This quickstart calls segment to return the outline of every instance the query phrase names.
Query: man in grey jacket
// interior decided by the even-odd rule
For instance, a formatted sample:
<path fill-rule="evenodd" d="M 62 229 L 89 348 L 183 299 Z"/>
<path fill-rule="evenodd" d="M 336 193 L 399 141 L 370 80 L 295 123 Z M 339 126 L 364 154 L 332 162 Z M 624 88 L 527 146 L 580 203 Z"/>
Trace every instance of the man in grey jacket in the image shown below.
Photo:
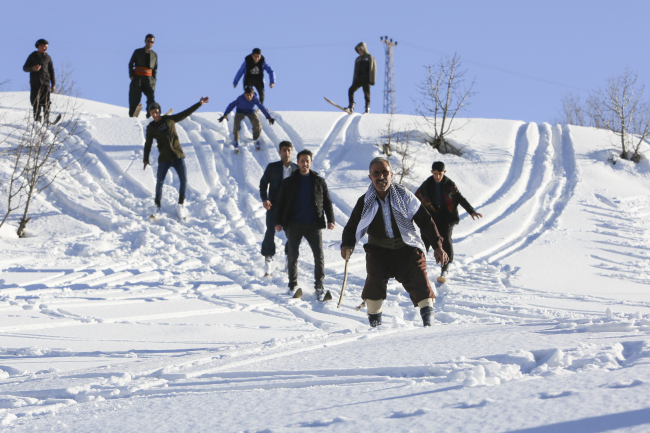
<path fill-rule="evenodd" d="M 141 48 L 135 50 L 129 62 L 129 74 L 131 81 L 129 92 L 129 117 L 137 117 L 136 109 L 140 104 L 142 93 L 146 94 L 148 107 L 155 102 L 155 89 L 157 73 L 157 55 L 152 49 L 155 40 L 154 35 L 148 34 L 145 38 L 145 47 Z M 146 118 L 150 117 L 149 109 L 147 108 Z"/>
<path fill-rule="evenodd" d="M 370 86 L 375 84 L 376 78 L 376 63 L 374 57 L 368 53 L 368 49 L 364 41 L 355 46 L 355 50 L 359 55 L 355 61 L 355 65 L 353 78 L 353 82 L 348 92 L 349 102 L 349 106 L 345 109 L 350 115 L 354 110 L 355 103 L 354 100 L 354 94 L 359 88 L 363 88 L 365 103 L 365 113 L 368 113 L 370 108 Z"/>

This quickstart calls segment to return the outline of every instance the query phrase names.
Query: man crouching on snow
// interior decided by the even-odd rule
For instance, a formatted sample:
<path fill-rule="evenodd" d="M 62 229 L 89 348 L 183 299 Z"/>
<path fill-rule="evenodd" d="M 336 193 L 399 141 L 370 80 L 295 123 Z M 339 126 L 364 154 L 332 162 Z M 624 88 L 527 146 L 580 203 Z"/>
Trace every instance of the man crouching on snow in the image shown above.
<path fill-rule="evenodd" d="M 414 305 L 419 307 L 424 326 L 430 326 L 435 296 L 427 277 L 425 246 L 415 229 L 413 222 L 417 224 L 425 236 L 437 247 L 434 251 L 436 262 L 444 264 L 449 260 L 442 248 L 442 240 L 431 217 L 414 194 L 401 185 L 392 183 L 393 175 L 391 166 L 388 160 L 382 157 L 377 157 L 370 162 L 369 169 L 372 183 L 365 194 L 359 198 L 344 229 L 341 250 L 341 255 L 345 260 L 347 252 L 352 253 L 357 242 L 367 233 L 369 242 L 365 245 L 367 277 L 361 297 L 366 301 L 370 326 L 375 327 L 381 324 L 382 303 L 386 297 L 388 280 L 393 277 L 404 286 Z"/>

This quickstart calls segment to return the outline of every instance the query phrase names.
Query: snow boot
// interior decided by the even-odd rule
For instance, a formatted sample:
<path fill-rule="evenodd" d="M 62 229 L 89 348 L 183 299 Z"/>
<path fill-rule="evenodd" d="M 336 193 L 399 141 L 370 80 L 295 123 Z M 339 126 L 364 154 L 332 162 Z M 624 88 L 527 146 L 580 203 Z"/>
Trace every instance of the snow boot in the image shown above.
<path fill-rule="evenodd" d="M 354 111 L 354 109 L 355 103 L 351 103 L 348 107 L 344 109 L 348 114 L 352 114 Z"/>
<path fill-rule="evenodd" d="M 235 153 L 239 153 L 239 145 L 238 141 L 234 141 L 233 144 Z"/>
<path fill-rule="evenodd" d="M 368 114 L 370 111 L 370 106 L 368 103 L 365 107 L 365 114 Z"/>
<path fill-rule="evenodd" d="M 255 149 L 259 151 L 261 149 L 261 145 L 259 140 L 257 141 L 256 141 L 255 145 Z"/>
<path fill-rule="evenodd" d="M 188 214 L 188 212 L 183 203 L 180 203 L 176 205 L 176 211 L 177 215 L 180 220 L 184 220 L 187 218 Z"/>
<path fill-rule="evenodd" d="M 423 327 L 427 327 L 432 325 L 431 321 L 432 321 L 433 308 L 429 306 L 423 308 L 422 309 L 421 307 L 420 312 L 423 322 Z"/>
<path fill-rule="evenodd" d="M 155 204 L 150 214 L 149 219 L 153 221 L 158 220 L 162 214 L 161 206 L 160 201 L 155 201 Z"/>
<path fill-rule="evenodd" d="M 376 327 L 380 325 L 381 325 L 382 317 L 382 312 L 375 314 L 368 314 L 369 323 L 372 328 Z"/>
<path fill-rule="evenodd" d="M 324 297 L 324 291 L 322 287 L 315 289 L 315 293 L 317 298 L 317 300 L 322 302 Z"/>

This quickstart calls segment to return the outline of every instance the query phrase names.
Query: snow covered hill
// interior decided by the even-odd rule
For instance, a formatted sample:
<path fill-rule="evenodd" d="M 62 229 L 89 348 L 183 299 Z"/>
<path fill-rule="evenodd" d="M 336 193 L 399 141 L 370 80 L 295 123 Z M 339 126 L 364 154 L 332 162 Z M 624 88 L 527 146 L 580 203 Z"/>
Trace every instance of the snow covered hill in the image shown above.
<path fill-rule="evenodd" d="M 157 164 L 142 170 L 145 121 L 126 117 L 126 109 L 83 100 L 82 131 L 76 138 L 89 147 L 84 173 L 63 179 L 35 199 L 26 238 L 16 238 L 17 213 L 0 232 L 0 421 L 14 430 L 50 428 L 59 431 L 301 431 L 569 431 L 646 431 L 650 422 L 650 293 L 650 163 L 606 162 L 612 153 L 612 138 L 602 130 L 505 120 L 471 119 L 452 139 L 466 151 L 462 157 L 441 154 L 424 144 L 416 144 L 418 165 L 406 184 L 413 190 L 429 176 L 432 161 L 444 160 L 448 175 L 484 218 L 475 222 L 464 212 L 454 234 L 456 256 L 447 285 L 438 285 L 434 327 L 425 329 L 402 286 L 391 280 L 381 328 L 369 328 L 364 310 L 356 311 L 365 278 L 365 258 L 359 247 L 350 260 L 348 284 L 341 309 L 334 302 L 319 304 L 312 295 L 313 258 L 305 241 L 300 250 L 299 272 L 305 297 L 297 301 L 284 296 L 288 278 L 279 270 L 265 279 L 260 247 L 265 225 L 257 186 L 266 164 L 279 159 L 277 143 L 290 139 L 296 150 L 309 149 L 315 154 L 313 168 L 326 178 L 335 207 L 336 229 L 323 232 L 325 245 L 337 241 L 356 200 L 368 188 L 367 166 L 378 153 L 389 116 L 318 112 L 274 112 L 275 126 L 263 121 L 262 150 L 246 143 L 237 155 L 229 145 L 233 123 L 220 123 L 212 102 L 176 126 L 188 167 L 188 221 L 180 222 L 174 216 L 178 179 L 170 170 L 163 193 L 163 218 L 149 223 Z M 28 92 L 0 93 L 0 116 L 15 124 L 29 111 Z M 336 247 L 326 251 L 326 286 L 338 301 L 345 266 Z M 422 130 L 415 116 L 396 115 L 396 128 Z M 432 282 L 440 271 L 430 255 L 428 265 Z M 252 138 L 249 124 L 243 127 L 244 142 Z"/>

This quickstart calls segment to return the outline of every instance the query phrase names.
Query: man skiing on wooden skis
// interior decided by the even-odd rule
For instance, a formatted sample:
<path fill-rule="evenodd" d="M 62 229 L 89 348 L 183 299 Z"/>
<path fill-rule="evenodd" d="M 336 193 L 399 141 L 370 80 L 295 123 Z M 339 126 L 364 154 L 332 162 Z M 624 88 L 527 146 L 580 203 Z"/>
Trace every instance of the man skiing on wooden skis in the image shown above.
<path fill-rule="evenodd" d="M 252 87 L 246 87 L 244 94 L 240 95 L 237 99 L 228 105 L 222 117 L 219 118 L 219 122 L 226 120 L 229 113 L 236 108 L 233 133 L 234 139 L 233 145 L 235 149 L 235 152 L 239 152 L 239 135 L 241 127 L 241 122 L 246 118 L 250 120 L 253 130 L 253 140 L 258 151 L 260 148 L 259 138 L 262 128 L 259 118 L 255 110 L 256 105 L 262 111 L 271 126 L 275 121 L 261 102 L 256 95 Z"/>
<path fill-rule="evenodd" d="M 365 113 L 369 113 L 370 107 L 370 86 L 374 85 L 376 80 L 376 63 L 374 57 L 369 53 L 365 42 L 361 42 L 354 49 L 359 55 L 355 61 L 355 64 L 352 84 L 348 91 L 349 104 L 345 111 L 352 115 L 355 105 L 354 98 L 354 94 L 359 88 L 363 88 L 365 103 Z"/>
<path fill-rule="evenodd" d="M 343 231 L 341 250 L 342 258 L 347 259 L 363 236 L 368 234 L 368 242 L 365 246 L 367 276 L 361 297 L 366 301 L 370 326 L 375 327 L 382 324 L 382 304 L 387 295 L 387 283 L 390 278 L 394 278 L 403 285 L 414 305 L 419 307 L 424 326 L 431 326 L 435 296 L 427 276 L 425 245 L 416 231 L 414 222 L 432 243 L 436 247 L 434 251 L 435 261 L 446 265 L 448 258 L 442 247 L 442 240 L 431 217 L 412 192 L 401 185 L 392 182 L 393 178 L 392 168 L 389 161 L 383 157 L 376 157 L 369 164 L 369 177 L 372 183 L 365 194 L 359 198 Z"/>

